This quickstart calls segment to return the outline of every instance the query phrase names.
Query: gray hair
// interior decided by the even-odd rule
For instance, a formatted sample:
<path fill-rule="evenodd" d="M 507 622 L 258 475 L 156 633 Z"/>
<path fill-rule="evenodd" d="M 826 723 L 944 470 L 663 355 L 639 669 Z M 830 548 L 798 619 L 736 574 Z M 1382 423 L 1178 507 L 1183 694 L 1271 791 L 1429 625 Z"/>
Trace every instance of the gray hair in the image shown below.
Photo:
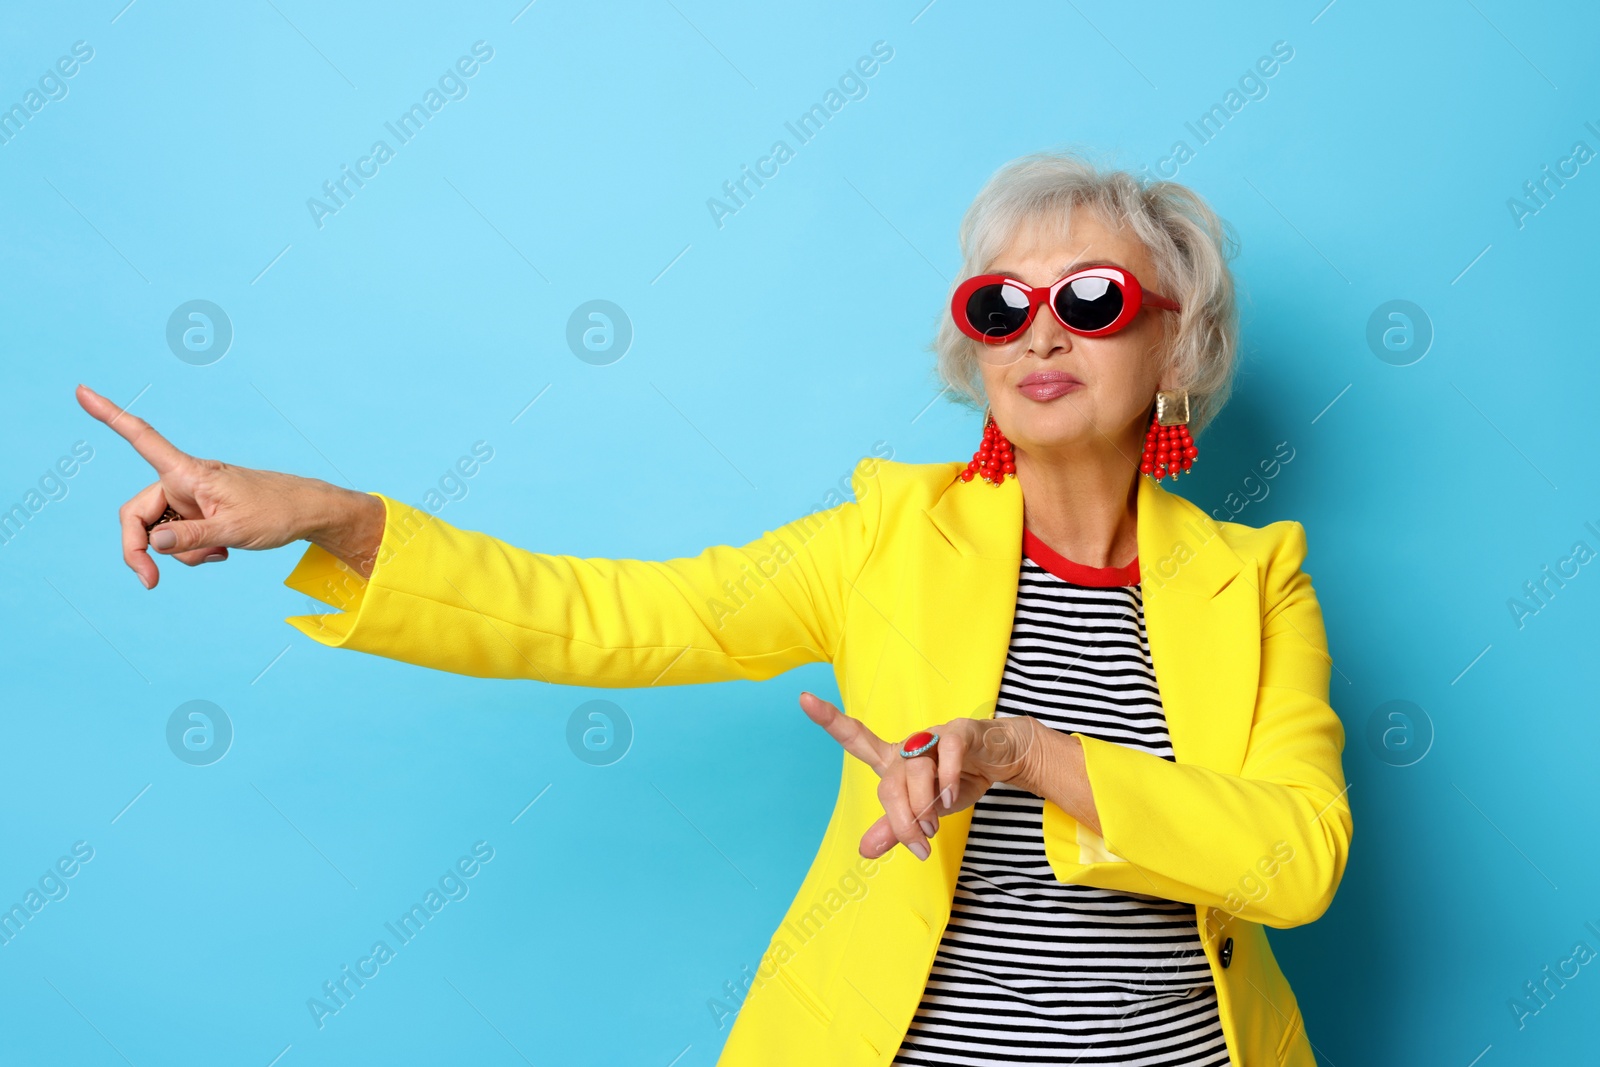
<path fill-rule="evenodd" d="M 1233 279 L 1227 263 L 1239 250 L 1233 230 L 1196 192 L 1176 182 L 1138 177 L 1125 170 L 1100 168 L 1077 152 L 1040 152 L 1014 159 L 995 172 L 973 200 L 960 225 L 961 271 L 945 296 L 937 335 L 930 348 L 937 356 L 936 373 L 957 402 L 981 411 L 986 403 L 975 341 L 958 331 L 949 312 L 949 302 L 961 280 L 987 269 L 1024 225 L 1055 224 L 1065 231 L 1073 207 L 1085 204 L 1112 227 L 1130 227 L 1147 249 L 1157 274 L 1144 284 L 1181 304 L 1175 331 L 1169 329 L 1165 368 L 1175 371 L 1175 384 L 1190 391 L 1190 432 L 1197 435 L 1221 409 L 1230 395 L 1237 354 L 1238 328 Z"/>

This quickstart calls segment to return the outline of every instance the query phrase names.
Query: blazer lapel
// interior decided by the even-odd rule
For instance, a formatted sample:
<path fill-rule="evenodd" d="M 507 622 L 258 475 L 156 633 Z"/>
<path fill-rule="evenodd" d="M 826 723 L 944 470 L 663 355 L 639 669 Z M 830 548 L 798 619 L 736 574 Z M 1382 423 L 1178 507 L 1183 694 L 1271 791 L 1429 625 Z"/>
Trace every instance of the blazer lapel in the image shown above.
<path fill-rule="evenodd" d="M 1241 767 L 1252 718 L 1259 673 L 1260 603 L 1253 572 L 1219 535 L 1218 524 L 1198 507 L 1141 474 L 1137 494 L 1137 544 L 1147 634 L 1175 759 L 1235 774 Z M 956 698 L 972 708 L 971 718 L 992 718 L 1014 617 L 1023 525 L 1023 495 L 1018 479 L 1008 478 L 998 487 L 979 481 L 962 482 L 955 475 L 964 465 L 952 462 L 950 485 L 925 513 L 945 543 L 946 558 L 937 560 L 927 578 L 947 588 L 944 600 L 958 610 L 954 625 L 939 626 L 943 638 L 930 643 L 931 663 L 945 674 Z"/>
<path fill-rule="evenodd" d="M 1260 600 L 1254 570 L 1222 539 L 1218 524 L 1200 508 L 1141 474 L 1138 504 L 1138 537 L 1141 583 L 1148 640 L 1176 762 L 1202 765 L 1226 773 L 1237 773 L 1242 765 L 1252 723 L 1259 680 Z"/>

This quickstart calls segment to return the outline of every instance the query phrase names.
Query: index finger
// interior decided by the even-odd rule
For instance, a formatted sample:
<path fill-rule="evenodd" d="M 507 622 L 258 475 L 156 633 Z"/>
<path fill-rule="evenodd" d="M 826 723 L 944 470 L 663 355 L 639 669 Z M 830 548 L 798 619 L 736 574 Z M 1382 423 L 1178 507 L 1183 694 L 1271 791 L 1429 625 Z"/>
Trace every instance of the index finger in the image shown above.
<path fill-rule="evenodd" d="M 173 445 L 144 420 L 127 412 L 108 399 L 81 384 L 75 393 L 79 403 L 87 412 L 120 435 L 161 475 L 169 473 L 191 458 Z"/>
<path fill-rule="evenodd" d="M 869 765 L 881 776 L 887 761 L 887 745 L 862 723 L 838 710 L 835 706 L 811 693 L 801 693 L 801 707 L 811 719 L 823 728 L 851 754 Z"/>

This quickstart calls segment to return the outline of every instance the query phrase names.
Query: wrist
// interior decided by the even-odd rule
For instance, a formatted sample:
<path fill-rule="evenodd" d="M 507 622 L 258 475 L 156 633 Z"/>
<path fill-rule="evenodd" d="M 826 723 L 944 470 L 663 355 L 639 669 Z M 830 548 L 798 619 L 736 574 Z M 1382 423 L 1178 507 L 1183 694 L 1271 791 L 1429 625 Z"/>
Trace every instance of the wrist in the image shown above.
<path fill-rule="evenodd" d="M 302 537 L 338 558 L 365 578 L 370 577 L 382 538 L 386 515 L 382 499 L 370 494 L 321 482 L 309 503 L 309 513 L 303 528 Z"/>
<path fill-rule="evenodd" d="M 1058 782 L 1060 768 L 1071 764 L 1081 751 L 1079 739 L 1069 734 L 1053 729 L 1030 716 L 1020 716 L 1007 721 L 1014 724 L 1016 753 L 1015 765 L 1009 777 L 1004 780 L 1015 787 L 1048 799 L 1056 799 L 1047 795 Z"/>
<path fill-rule="evenodd" d="M 980 737 L 977 754 L 982 763 L 984 773 L 993 781 L 1006 783 L 1030 791 L 1031 767 L 1040 743 L 1038 735 L 1040 724 L 1030 716 L 1006 716 L 988 720 Z"/>
<path fill-rule="evenodd" d="M 1019 769 L 1011 784 L 1054 804 L 1096 834 L 1102 834 L 1098 808 L 1087 773 L 1086 757 L 1082 738 L 1050 727 L 1030 718 L 1032 735 Z"/>
<path fill-rule="evenodd" d="M 1015 770 L 1007 782 L 1015 787 L 1037 795 L 1041 778 L 1039 768 L 1046 760 L 1047 754 L 1044 750 L 1051 740 L 1048 735 L 1055 734 L 1032 716 L 1022 716 L 1012 720 L 1016 724 L 1018 757 Z"/>

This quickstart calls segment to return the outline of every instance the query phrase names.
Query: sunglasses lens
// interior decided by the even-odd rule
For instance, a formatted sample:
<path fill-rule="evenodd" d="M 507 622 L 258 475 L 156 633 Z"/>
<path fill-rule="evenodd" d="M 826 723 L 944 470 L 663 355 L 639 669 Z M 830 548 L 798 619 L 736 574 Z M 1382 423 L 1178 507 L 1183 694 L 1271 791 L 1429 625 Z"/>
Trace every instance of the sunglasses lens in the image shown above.
<path fill-rule="evenodd" d="M 966 305 L 966 313 L 970 325 L 986 337 L 996 340 L 1007 338 L 1021 330 L 1027 322 L 1029 315 L 1029 300 L 1027 294 L 1015 286 L 997 283 L 980 287 L 971 294 Z"/>
<path fill-rule="evenodd" d="M 1122 289 L 1114 280 L 1103 277 L 1090 276 L 1076 279 L 1063 286 L 1056 296 L 1055 306 L 1063 321 L 1075 329 L 1089 331 L 1101 330 L 1113 323 L 1124 310 L 1124 296 Z"/>

